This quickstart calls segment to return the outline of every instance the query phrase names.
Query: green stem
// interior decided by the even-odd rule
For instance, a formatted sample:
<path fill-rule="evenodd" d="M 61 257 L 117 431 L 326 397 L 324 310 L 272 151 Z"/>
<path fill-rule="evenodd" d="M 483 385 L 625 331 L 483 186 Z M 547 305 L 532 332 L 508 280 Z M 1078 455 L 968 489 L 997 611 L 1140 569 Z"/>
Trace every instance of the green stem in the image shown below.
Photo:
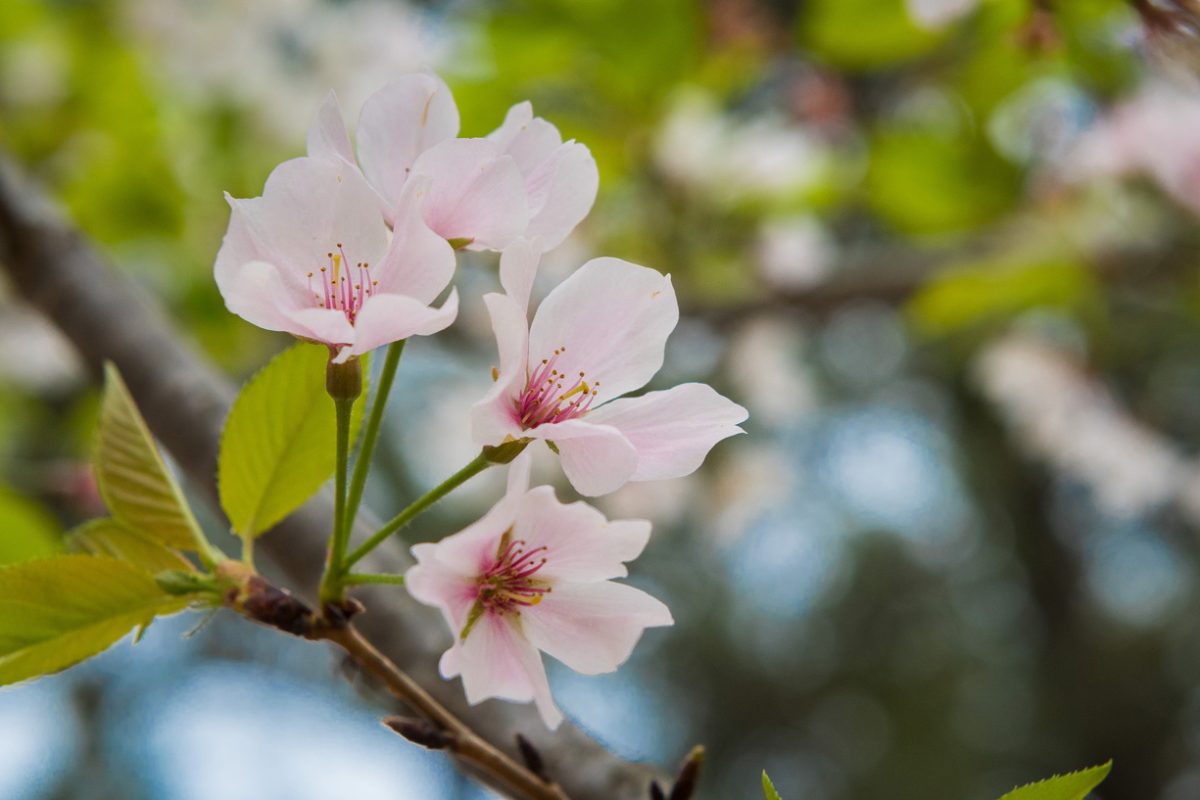
<path fill-rule="evenodd" d="M 329 560 L 322 583 L 320 595 L 322 600 L 337 600 L 341 594 L 340 578 L 343 572 L 343 560 L 347 545 L 346 504 L 347 474 L 351 412 L 354 402 L 354 397 L 334 397 L 336 412 L 336 455 L 334 524 L 330 547 Z"/>
<path fill-rule="evenodd" d="M 474 476 L 496 463 L 488 458 L 485 451 L 441 484 L 431 490 L 404 509 L 346 558 L 342 563 L 343 569 L 347 570 L 368 554 L 391 535 L 402 528 L 447 494 Z"/>
<path fill-rule="evenodd" d="M 404 347 L 406 340 L 399 340 L 389 346 L 363 435 L 362 444 L 356 458 L 345 509 L 344 534 L 345 543 L 349 542 L 365 486 L 387 401 Z"/>
<path fill-rule="evenodd" d="M 347 586 L 372 584 L 387 585 L 404 585 L 404 575 L 371 573 L 350 573 L 343 579 L 343 584 Z"/>

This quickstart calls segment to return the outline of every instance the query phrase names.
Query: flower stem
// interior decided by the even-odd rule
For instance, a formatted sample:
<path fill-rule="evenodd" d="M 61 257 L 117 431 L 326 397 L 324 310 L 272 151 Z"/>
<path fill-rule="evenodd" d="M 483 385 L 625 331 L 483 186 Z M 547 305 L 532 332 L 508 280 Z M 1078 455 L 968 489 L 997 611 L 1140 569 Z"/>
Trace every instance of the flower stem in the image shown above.
<path fill-rule="evenodd" d="M 365 542 L 344 559 L 343 568 L 347 570 L 368 554 L 391 535 L 405 526 L 447 494 L 474 476 L 496 463 L 488 458 L 485 452 L 481 452 L 478 456 L 457 472 L 404 509 Z"/>
<path fill-rule="evenodd" d="M 372 584 L 379 585 L 404 585 L 404 576 L 395 574 L 361 573 L 349 573 L 344 578 L 342 582 L 347 586 Z"/>
<path fill-rule="evenodd" d="M 405 344 L 405 340 L 399 340 L 389 346 L 378 384 L 364 429 L 362 443 L 355 460 L 354 468 L 349 487 L 343 523 L 345 529 L 343 535 L 345 542 L 349 543 L 357 513 L 360 504 L 387 402 Z"/>
<path fill-rule="evenodd" d="M 343 560 L 347 545 L 348 527 L 345 522 L 346 508 L 347 473 L 351 412 L 354 402 L 354 397 L 335 397 L 336 419 L 336 430 L 335 506 L 333 532 L 330 544 L 329 557 L 321 587 L 320 596 L 323 601 L 339 599 L 342 592 L 341 579 L 343 571 Z"/>

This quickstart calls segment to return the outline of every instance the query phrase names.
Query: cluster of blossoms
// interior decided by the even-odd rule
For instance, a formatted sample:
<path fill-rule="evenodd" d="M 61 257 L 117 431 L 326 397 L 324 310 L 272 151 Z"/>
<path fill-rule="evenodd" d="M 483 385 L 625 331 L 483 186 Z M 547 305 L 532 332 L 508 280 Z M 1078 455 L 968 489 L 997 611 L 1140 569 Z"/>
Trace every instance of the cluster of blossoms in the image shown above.
<path fill-rule="evenodd" d="M 365 102 L 356 127 L 357 155 L 333 94 L 322 106 L 308 136 L 308 154 L 277 166 L 257 199 L 229 199 L 233 215 L 215 266 L 216 281 L 229 309 L 253 324 L 329 346 L 332 363 L 344 363 L 384 344 L 444 330 L 457 316 L 457 291 L 435 306 L 455 275 L 455 249 L 498 250 L 501 291 L 484 296 L 500 351 L 492 390 L 473 407 L 470 429 L 481 447 L 544 441 L 559 455 L 567 479 L 584 496 L 606 495 L 630 481 L 676 478 L 693 472 L 716 443 L 739 432 L 747 412 L 706 385 L 694 383 L 624 398 L 647 384 L 663 363 L 666 340 L 678 321 L 678 306 L 669 276 L 616 258 L 591 259 L 547 295 L 529 322 L 530 291 L 542 253 L 560 244 L 590 210 L 599 184 L 596 166 L 586 146 L 567 140 L 525 102 L 512 107 L 500 127 L 485 138 L 458 138 L 458 111 L 446 84 L 431 74 L 412 74 L 383 87 Z M 626 659 L 645 628 L 672 624 L 668 608 L 644 592 L 613 581 L 646 546 L 651 526 L 647 521 L 610 521 L 586 503 L 561 504 L 550 487 L 529 488 L 528 453 L 511 463 L 507 494 L 483 519 L 435 544 L 417 545 L 405 585 L 417 600 L 440 608 L 455 637 L 440 666 L 444 677 L 461 676 L 470 702 L 492 697 L 535 702 L 548 726 L 562 719 L 550 696 L 539 649 L 586 675 L 614 670 Z"/>

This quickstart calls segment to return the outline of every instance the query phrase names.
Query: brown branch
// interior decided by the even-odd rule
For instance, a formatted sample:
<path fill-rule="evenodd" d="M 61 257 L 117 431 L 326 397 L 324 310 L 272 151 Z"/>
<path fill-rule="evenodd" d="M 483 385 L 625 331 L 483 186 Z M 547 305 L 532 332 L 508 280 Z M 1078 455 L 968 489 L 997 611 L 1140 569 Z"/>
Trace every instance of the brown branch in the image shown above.
<path fill-rule="evenodd" d="M 92 246 L 9 161 L 0 154 L 0 262 L 18 293 L 54 321 L 76 348 L 95 379 L 105 359 L 115 362 L 152 430 L 213 508 L 217 508 L 216 461 L 221 428 L 234 394 L 233 385 L 179 338 L 153 300 L 142 295 L 129 281 L 112 271 Z M 447 644 L 432 613 L 393 591 L 358 624 L 383 653 L 493 746 L 516 757 L 513 730 L 540 731 L 545 729 L 533 708 L 497 702 L 468 707 L 457 682 L 444 682 L 436 673 L 437 656 Z M 537 735 L 537 744 L 566 793 L 576 800 L 618 800 L 643 797 L 656 771 L 618 759 L 576 727 L 564 723 L 553 736 Z M 284 573 L 286 586 L 317 586 L 323 561 L 332 503 L 328 495 L 317 498 L 258 541 L 259 550 Z M 364 571 L 397 572 L 405 567 L 404 557 L 391 548 L 380 548 L 361 564 Z M 380 589 L 363 589 L 367 598 Z"/>

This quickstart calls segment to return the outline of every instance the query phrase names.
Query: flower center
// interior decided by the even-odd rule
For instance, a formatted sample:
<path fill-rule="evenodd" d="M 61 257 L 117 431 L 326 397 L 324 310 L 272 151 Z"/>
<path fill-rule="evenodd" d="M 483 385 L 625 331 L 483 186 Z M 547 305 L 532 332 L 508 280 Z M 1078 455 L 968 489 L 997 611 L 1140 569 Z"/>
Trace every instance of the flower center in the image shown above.
<path fill-rule="evenodd" d="M 513 540 L 510 528 L 500 540 L 494 562 L 476 578 L 476 600 L 459 637 L 465 640 L 471 629 L 486 610 L 502 613 L 517 612 L 522 608 L 537 605 L 552 588 L 547 582 L 534 577 L 547 562 L 545 546 L 529 549 L 525 540 Z"/>
<path fill-rule="evenodd" d="M 515 404 L 517 417 L 524 428 L 531 428 L 542 424 L 560 422 L 578 417 L 587 411 L 594 400 L 600 385 L 599 381 L 589 384 L 584 371 L 570 377 L 555 366 L 565 351 L 565 346 L 555 350 L 550 358 L 542 360 L 530 374 L 525 387 Z"/>
<path fill-rule="evenodd" d="M 372 279 L 369 264 L 365 262 L 357 262 L 352 267 L 341 242 L 336 245 L 336 251 L 327 252 L 328 263 L 320 268 L 318 273 L 308 272 L 308 287 L 318 307 L 342 311 L 352 325 L 368 296 L 372 296 L 379 282 Z M 314 278 L 319 274 L 322 285 L 319 289 L 314 286 Z"/>

